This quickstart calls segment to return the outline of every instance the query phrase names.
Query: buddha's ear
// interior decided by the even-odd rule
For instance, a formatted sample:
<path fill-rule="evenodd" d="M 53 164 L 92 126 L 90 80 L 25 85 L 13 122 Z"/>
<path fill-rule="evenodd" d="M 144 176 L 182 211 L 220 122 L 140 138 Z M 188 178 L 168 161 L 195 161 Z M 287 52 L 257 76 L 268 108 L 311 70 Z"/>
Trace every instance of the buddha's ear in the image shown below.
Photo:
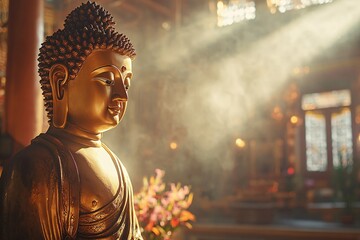
<path fill-rule="evenodd" d="M 52 122 L 55 127 L 60 128 L 64 128 L 66 124 L 67 119 L 68 107 L 68 99 L 67 84 L 69 76 L 67 67 L 61 64 L 54 64 L 51 68 L 49 72 L 50 85 L 51 85 L 53 101 L 53 115 Z"/>

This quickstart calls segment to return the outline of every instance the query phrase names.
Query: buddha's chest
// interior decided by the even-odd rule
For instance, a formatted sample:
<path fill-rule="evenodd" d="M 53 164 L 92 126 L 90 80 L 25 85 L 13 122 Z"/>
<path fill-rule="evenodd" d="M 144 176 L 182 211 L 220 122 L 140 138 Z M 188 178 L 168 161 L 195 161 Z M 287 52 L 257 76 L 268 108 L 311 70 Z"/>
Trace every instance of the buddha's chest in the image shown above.
<path fill-rule="evenodd" d="M 110 203 L 115 197 L 117 195 L 120 184 L 119 172 L 116 161 L 104 148 L 85 148 L 72 153 L 78 166 L 80 181 L 80 211 L 86 213 L 95 211 Z"/>

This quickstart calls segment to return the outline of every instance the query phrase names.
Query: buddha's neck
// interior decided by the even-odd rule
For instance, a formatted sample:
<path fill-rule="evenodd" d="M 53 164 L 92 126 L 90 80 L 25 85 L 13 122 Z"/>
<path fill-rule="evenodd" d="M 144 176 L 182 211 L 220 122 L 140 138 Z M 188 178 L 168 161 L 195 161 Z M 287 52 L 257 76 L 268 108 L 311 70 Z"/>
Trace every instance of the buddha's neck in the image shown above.
<path fill-rule="evenodd" d="M 51 126 L 48 131 L 49 134 L 56 136 L 63 140 L 72 142 L 89 147 L 101 147 L 101 133 L 97 134 L 91 133 L 84 130 L 68 122 L 65 128 L 61 129 Z"/>

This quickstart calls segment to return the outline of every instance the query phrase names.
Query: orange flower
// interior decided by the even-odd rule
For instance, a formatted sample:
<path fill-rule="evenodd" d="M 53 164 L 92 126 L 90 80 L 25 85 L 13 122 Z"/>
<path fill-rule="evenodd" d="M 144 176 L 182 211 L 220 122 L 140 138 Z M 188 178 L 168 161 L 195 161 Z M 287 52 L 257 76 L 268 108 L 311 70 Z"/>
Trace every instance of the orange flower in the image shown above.
<path fill-rule="evenodd" d="M 157 227 L 153 227 L 152 230 L 153 233 L 157 236 L 159 236 L 161 233 Z"/>
<path fill-rule="evenodd" d="M 175 218 L 172 218 L 171 221 L 171 225 L 174 229 L 175 228 L 179 225 L 180 222 L 179 219 Z"/>
<path fill-rule="evenodd" d="M 183 210 L 181 213 L 180 217 L 180 221 L 183 222 L 189 221 L 189 220 L 193 221 L 195 220 L 195 216 L 190 212 L 186 210 Z"/>
<path fill-rule="evenodd" d="M 145 227 L 144 229 L 148 231 L 151 231 L 153 229 L 154 223 L 153 221 L 150 221 Z"/>

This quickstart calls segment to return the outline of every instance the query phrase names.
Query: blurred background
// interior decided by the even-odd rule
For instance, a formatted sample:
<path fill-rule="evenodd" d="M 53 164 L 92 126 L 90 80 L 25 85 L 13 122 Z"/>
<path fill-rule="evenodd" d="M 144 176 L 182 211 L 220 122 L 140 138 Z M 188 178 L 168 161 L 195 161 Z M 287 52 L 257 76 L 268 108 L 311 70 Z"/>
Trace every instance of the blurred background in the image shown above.
<path fill-rule="evenodd" d="M 156 168 L 165 170 L 165 181 L 190 185 L 195 197 L 191 209 L 197 219 L 192 230 L 184 230 L 180 238 L 193 240 L 264 239 L 360 239 L 360 161 L 360 6 L 358 0 L 112 0 L 97 0 L 114 17 L 118 31 L 126 34 L 134 44 L 137 56 L 133 64 L 134 79 L 131 86 L 127 113 L 118 127 L 104 134 L 104 141 L 119 157 L 127 168 L 132 179 L 135 193 L 141 188 L 143 177 L 153 175 Z M 0 118 L 1 122 L 0 157 L 3 162 L 28 143 L 33 137 L 47 129 L 47 120 L 44 113 L 36 62 L 38 48 L 45 37 L 62 27 L 66 14 L 85 1 L 55 0 L 0 0 Z"/>

